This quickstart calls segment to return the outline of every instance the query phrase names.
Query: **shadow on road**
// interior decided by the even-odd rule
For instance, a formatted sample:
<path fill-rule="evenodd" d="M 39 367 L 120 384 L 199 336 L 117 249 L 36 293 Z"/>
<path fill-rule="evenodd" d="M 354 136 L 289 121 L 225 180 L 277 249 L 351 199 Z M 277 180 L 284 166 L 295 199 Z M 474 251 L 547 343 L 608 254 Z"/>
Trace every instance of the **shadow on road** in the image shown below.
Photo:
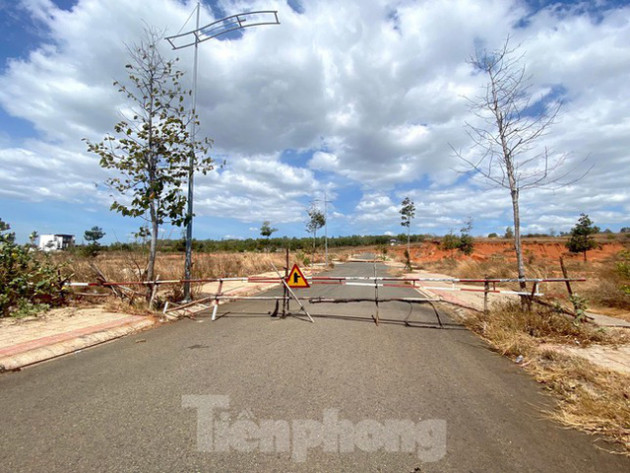
<path fill-rule="evenodd" d="M 379 324 L 390 325 L 397 325 L 412 328 L 438 329 L 453 330 L 467 330 L 463 324 L 442 322 L 442 326 L 437 322 L 409 321 L 407 322 L 403 320 L 379 317 Z M 328 319 L 341 320 L 351 322 L 375 323 L 373 317 L 368 317 L 356 316 L 345 314 L 333 314 L 329 313 L 321 314 L 309 312 L 314 319 Z M 229 312 L 217 314 L 217 320 L 224 317 L 237 318 L 253 318 L 270 317 L 269 312 Z M 302 313 L 291 313 L 290 317 L 303 321 L 309 322 Z M 281 316 L 272 320 L 283 320 Z M 209 316 L 205 315 L 198 318 L 208 318 Z"/>

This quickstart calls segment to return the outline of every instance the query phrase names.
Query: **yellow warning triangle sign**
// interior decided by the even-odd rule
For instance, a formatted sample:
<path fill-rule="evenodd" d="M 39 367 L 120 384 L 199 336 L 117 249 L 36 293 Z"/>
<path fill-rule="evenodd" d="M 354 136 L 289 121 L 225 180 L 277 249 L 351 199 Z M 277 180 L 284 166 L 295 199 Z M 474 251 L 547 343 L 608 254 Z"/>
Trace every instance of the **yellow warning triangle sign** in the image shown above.
<path fill-rule="evenodd" d="M 309 288 L 310 286 L 307 280 L 300 269 L 295 263 L 292 269 L 287 278 L 287 285 L 292 288 Z"/>

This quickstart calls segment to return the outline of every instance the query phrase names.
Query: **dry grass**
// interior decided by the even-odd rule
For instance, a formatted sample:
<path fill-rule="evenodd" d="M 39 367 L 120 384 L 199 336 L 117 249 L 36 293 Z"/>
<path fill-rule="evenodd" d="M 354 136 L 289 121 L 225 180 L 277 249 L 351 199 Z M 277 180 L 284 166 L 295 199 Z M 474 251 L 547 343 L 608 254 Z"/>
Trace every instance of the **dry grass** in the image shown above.
<path fill-rule="evenodd" d="M 617 445 L 622 453 L 630 456 L 630 377 L 619 373 L 604 370 L 578 357 L 562 351 L 562 345 L 586 347 L 591 344 L 614 345 L 630 343 L 630 337 L 627 333 L 604 329 L 585 324 L 578 324 L 552 309 L 541 309 L 528 313 L 521 310 L 518 302 L 496 306 L 489 315 L 473 314 L 467 321 L 468 326 L 483 337 L 499 352 L 512 358 L 523 356 L 523 366 L 542 384 L 559 398 L 558 409 L 550 415 L 566 425 L 591 433 L 598 433 Z"/>
<path fill-rule="evenodd" d="M 72 279 L 76 281 L 96 281 L 97 273 L 91 266 L 96 266 L 105 276 L 108 281 L 142 281 L 147 262 L 147 255 L 138 252 L 103 253 L 96 258 L 90 258 L 74 255 L 68 257 L 61 254 L 55 256 L 67 263 L 66 271 L 74 275 Z M 192 278 L 236 277 L 271 271 L 273 262 L 277 267 L 284 266 L 285 254 L 277 253 L 236 253 L 232 254 L 193 254 Z M 158 254 L 155 270 L 160 279 L 179 279 L 183 277 L 184 269 L 184 255 L 176 254 Z"/>
<path fill-rule="evenodd" d="M 595 266 L 593 270 L 593 279 L 596 284 L 590 285 L 585 292 L 585 296 L 594 304 L 599 306 L 630 311 L 630 252 L 623 251 L 599 265 Z"/>
<path fill-rule="evenodd" d="M 542 350 L 537 353 L 535 359 L 525 368 L 542 384 L 549 390 L 560 397 L 558 409 L 550 413 L 553 418 L 568 426 L 593 434 L 599 434 L 617 446 L 614 450 L 630 456 L 630 376 L 615 372 L 604 370 L 583 359 L 553 350 Z"/>
<path fill-rule="evenodd" d="M 459 260 L 448 258 L 436 262 L 424 263 L 424 268 L 439 272 L 448 271 L 448 274 L 458 278 L 468 278 L 473 279 L 482 277 L 495 278 L 517 278 L 518 276 L 515 263 L 501 254 L 496 254 L 482 261 L 476 261 L 471 259 Z M 559 264 L 556 268 L 549 264 L 539 261 L 527 265 L 527 278 L 555 277 L 560 270 Z"/>
<path fill-rule="evenodd" d="M 581 257 L 567 258 L 565 263 L 570 277 L 585 277 L 587 282 L 572 282 L 573 290 L 586 299 L 589 310 L 630 320 L 630 280 L 626 272 L 620 271 L 619 266 L 625 262 L 629 265 L 628 257 L 622 252 L 602 261 L 584 262 Z M 517 278 L 515 262 L 500 254 L 496 254 L 483 261 L 476 261 L 471 259 L 459 260 L 448 258 L 435 262 L 423 263 L 421 268 L 460 278 L 477 278 L 486 276 L 492 278 Z M 526 266 L 526 273 L 528 278 L 562 277 L 561 269 L 558 261 L 535 259 Z M 568 303 L 568 295 L 564 284 L 549 284 L 542 285 L 543 292 L 550 298 Z M 505 286 L 515 288 L 516 284 Z"/>
<path fill-rule="evenodd" d="M 64 272 L 68 275 L 72 274 L 72 280 L 80 282 L 96 282 L 99 278 L 100 271 L 108 282 L 143 282 L 148 255 L 142 252 L 106 252 L 95 258 L 60 253 L 53 255 L 57 262 L 65 264 Z M 278 268 L 284 267 L 286 256 L 282 253 L 244 253 L 222 254 L 198 254 L 193 254 L 192 278 L 197 279 L 223 277 L 243 277 L 273 270 L 272 262 Z M 163 280 L 180 280 L 184 274 L 184 254 L 158 254 L 155 269 L 156 278 Z M 136 313 L 149 313 L 145 298 L 139 295 L 133 298 L 132 305 L 113 300 L 106 302 L 113 309 Z M 169 284 L 160 287 L 157 304 L 158 308 L 166 300 L 180 301 L 183 296 L 183 288 L 181 284 Z M 198 293 L 200 286 L 193 284 L 192 290 L 194 296 Z M 109 293 L 105 288 L 99 288 L 92 292 Z M 137 292 L 144 292 L 139 286 L 133 286 Z M 102 298 L 93 302 L 103 303 Z"/>

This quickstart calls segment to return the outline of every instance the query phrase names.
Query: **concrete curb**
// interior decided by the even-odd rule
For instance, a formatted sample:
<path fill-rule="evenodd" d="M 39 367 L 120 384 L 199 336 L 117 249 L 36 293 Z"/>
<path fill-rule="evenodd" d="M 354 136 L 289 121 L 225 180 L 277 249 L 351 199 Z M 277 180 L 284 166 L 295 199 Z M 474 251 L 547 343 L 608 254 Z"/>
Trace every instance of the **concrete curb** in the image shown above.
<path fill-rule="evenodd" d="M 30 365 L 58 357 L 83 349 L 87 348 L 113 340 L 149 327 L 155 324 L 154 318 L 145 318 L 147 319 L 126 323 L 106 330 L 102 330 L 70 338 L 47 345 L 42 345 L 22 352 L 9 355 L 0 358 L 0 373 L 7 371 L 17 370 Z"/>

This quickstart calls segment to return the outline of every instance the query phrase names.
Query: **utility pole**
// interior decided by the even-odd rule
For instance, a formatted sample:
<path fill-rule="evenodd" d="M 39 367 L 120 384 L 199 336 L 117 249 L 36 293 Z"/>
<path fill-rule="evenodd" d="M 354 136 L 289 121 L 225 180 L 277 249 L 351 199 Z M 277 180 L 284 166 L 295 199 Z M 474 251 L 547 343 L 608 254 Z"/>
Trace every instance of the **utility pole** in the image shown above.
<path fill-rule="evenodd" d="M 187 214 L 186 238 L 185 251 L 185 269 L 184 280 L 185 278 L 183 301 L 187 302 L 191 301 L 190 281 L 192 277 L 191 271 L 192 269 L 192 248 L 193 214 L 193 201 L 195 150 L 191 147 L 188 175 Z M 192 99 L 192 110 L 193 118 L 190 123 L 191 129 L 191 142 L 194 143 L 196 134 L 196 111 L 197 89 L 198 61 L 198 39 L 194 44 L 194 57 L 193 76 Z M 200 3 L 198 0 L 196 8 L 196 26 L 195 30 L 199 30 L 200 14 Z"/>
<path fill-rule="evenodd" d="M 328 265 L 328 242 L 327 237 L 328 239 L 327 228 L 328 224 L 327 209 L 328 200 L 327 199 L 327 192 L 325 189 L 324 194 L 324 207 L 325 229 L 325 262 L 326 268 Z"/>

